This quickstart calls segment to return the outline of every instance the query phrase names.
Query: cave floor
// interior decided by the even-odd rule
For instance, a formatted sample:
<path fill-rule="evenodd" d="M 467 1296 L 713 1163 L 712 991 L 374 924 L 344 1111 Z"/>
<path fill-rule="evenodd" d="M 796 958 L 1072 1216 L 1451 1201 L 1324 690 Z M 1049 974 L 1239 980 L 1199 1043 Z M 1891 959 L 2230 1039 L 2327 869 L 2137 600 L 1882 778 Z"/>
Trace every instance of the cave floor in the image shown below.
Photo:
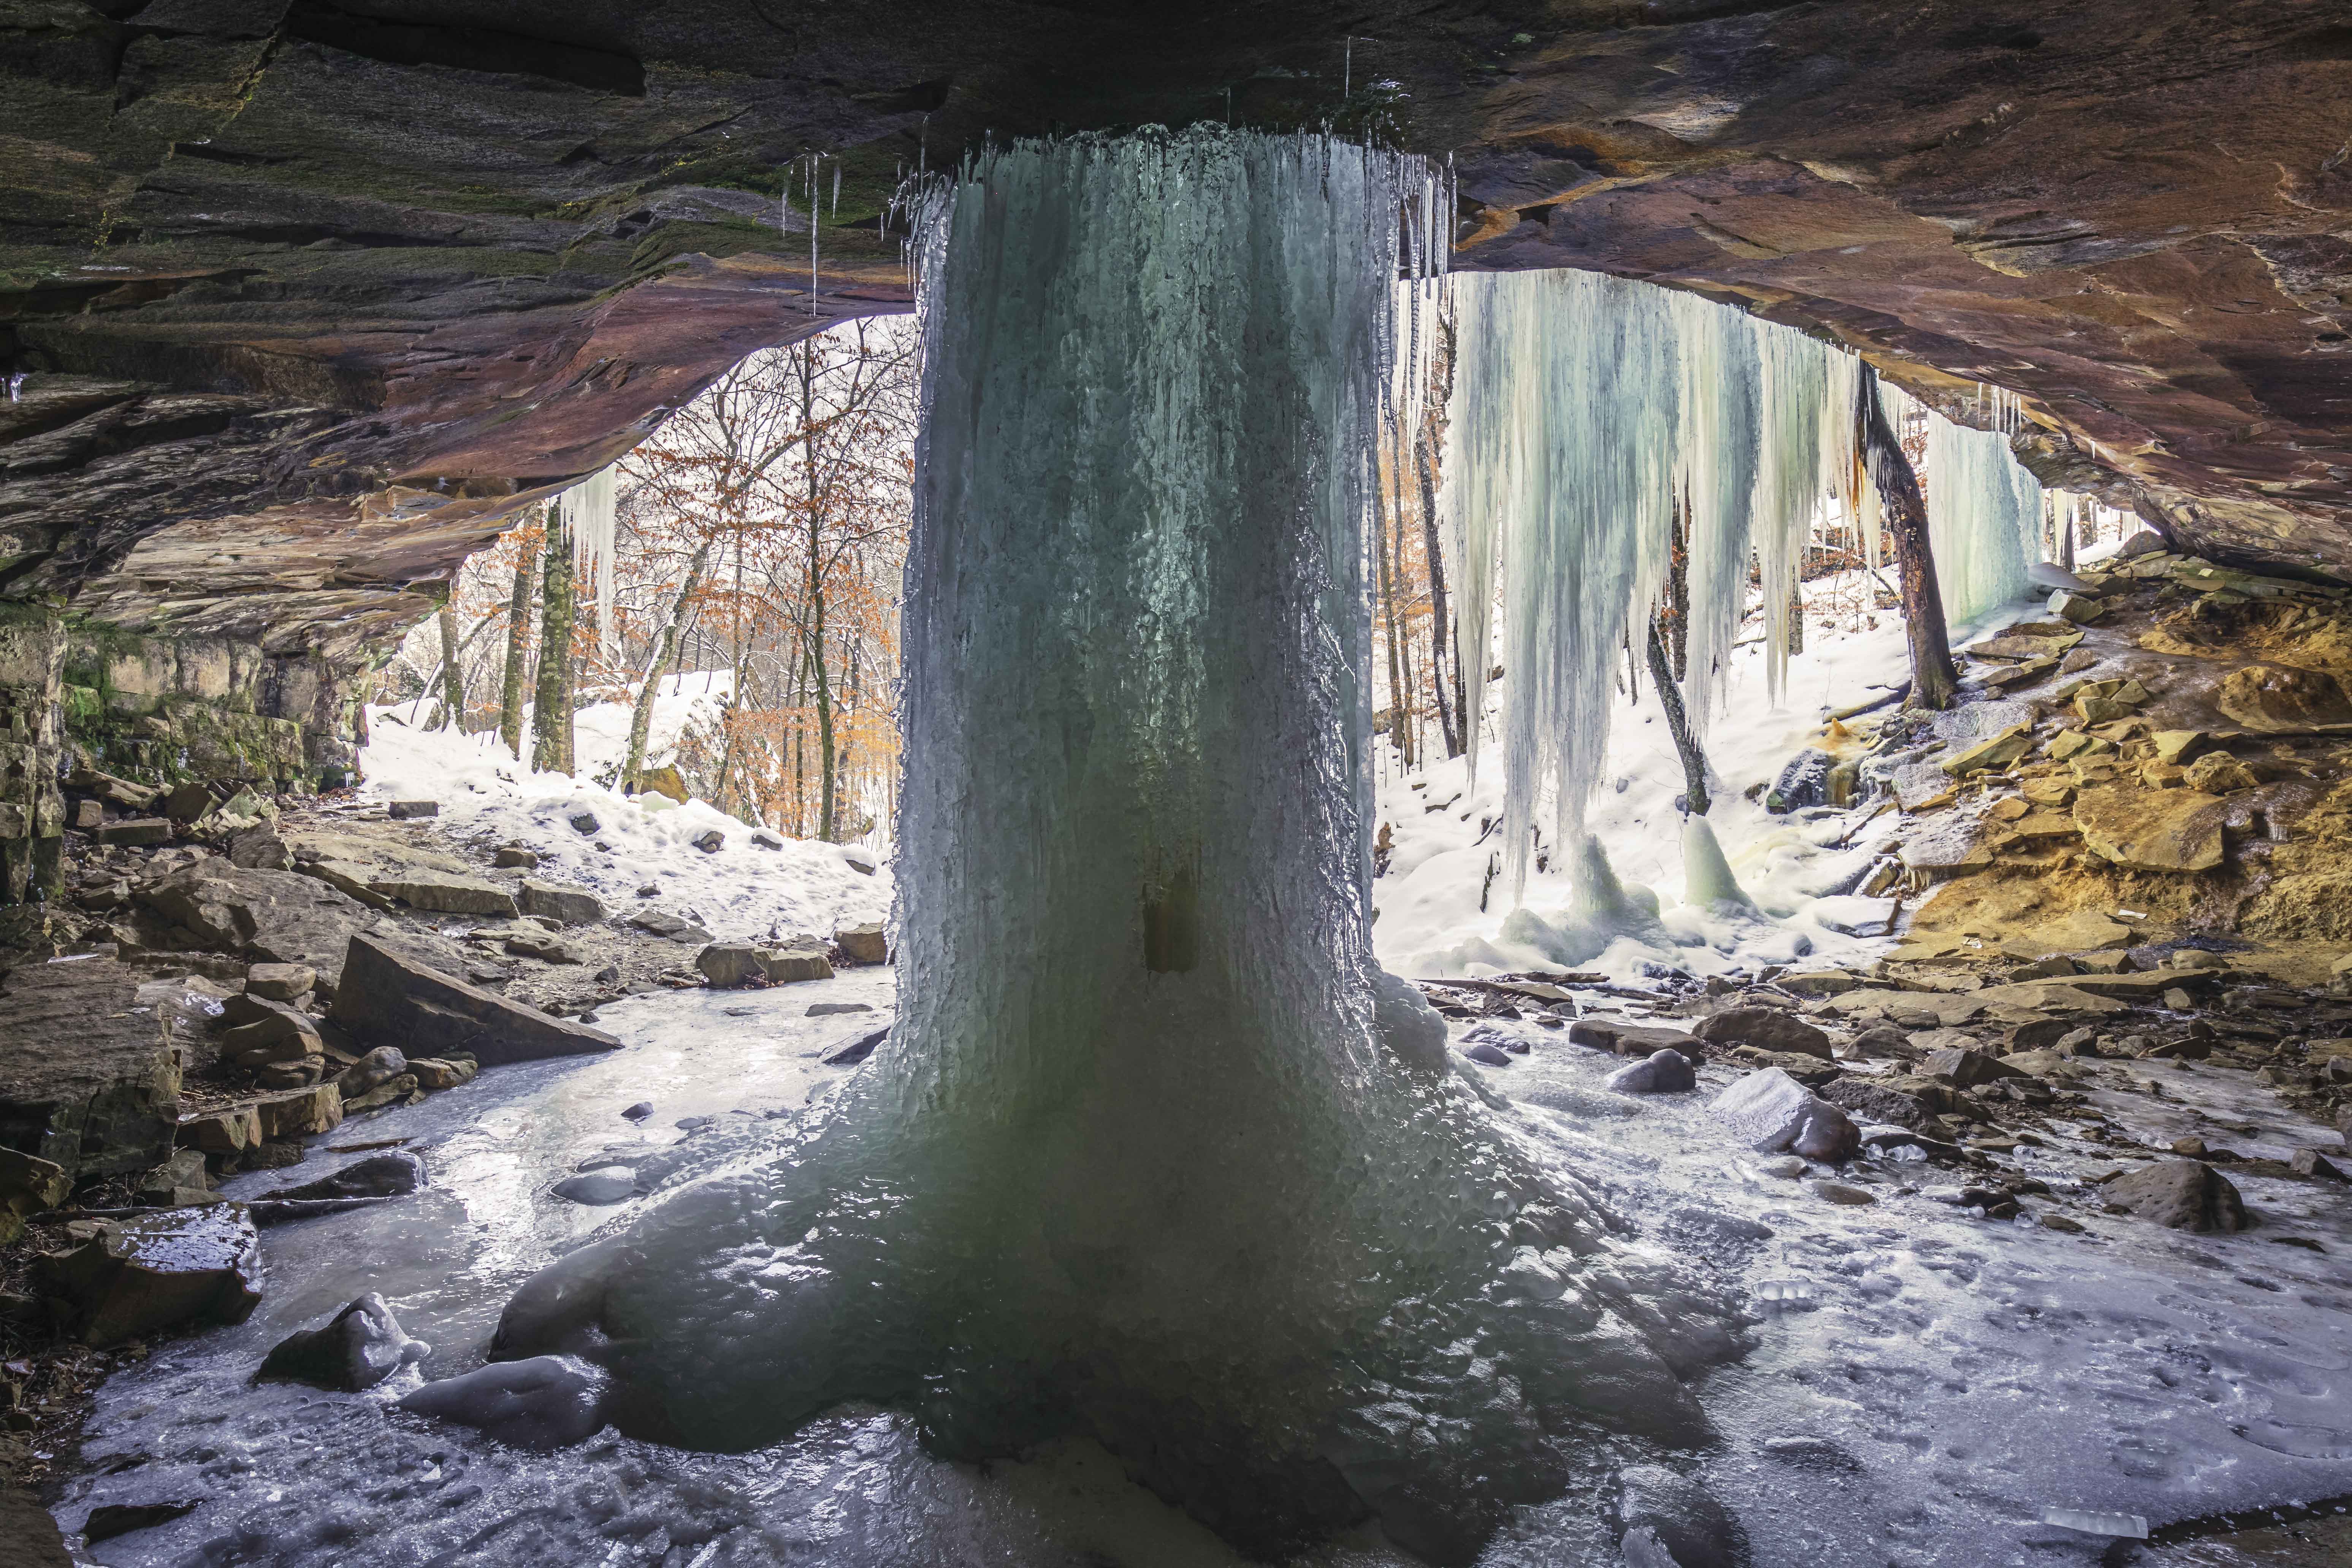
<path fill-rule="evenodd" d="M 1756 1303 L 1758 1348 L 1700 1391 L 1724 1440 L 1692 1467 L 1743 1522 L 1759 1564 L 2302 1564 L 2326 1561 L 2352 1470 L 2352 1205 L 2313 1184 L 2237 1177 L 2259 1225 L 2239 1235 L 2189 1235 L 2105 1214 L 2092 1184 L 2103 1152 L 2052 1119 L 2044 1143 L 2004 1157 L 2050 1187 L 2013 1222 L 1989 1221 L 1938 1199 L 1933 1168 L 1872 1158 L 1838 1174 L 1875 1201 L 1845 1205 L 1727 1145 L 1704 1102 L 1738 1068 L 1707 1066 L 1699 1094 L 1630 1100 L 1599 1087 L 1617 1060 L 1530 1023 L 1483 1022 L 1531 1047 L 1486 1079 L 1512 1101 L 1503 1119 L 1540 1152 L 1601 1189 L 1641 1238 Z M 583 1163 L 623 1157 L 657 1173 L 660 1151 L 736 1117 L 802 1107 L 842 1074 L 816 1058 L 887 1015 L 893 980 L 873 970 L 760 992 L 667 992 L 609 1005 L 602 1020 L 631 1047 L 608 1057 L 506 1068 L 419 1106 L 348 1121 L 305 1165 L 306 1177 L 355 1145 L 401 1138 L 427 1159 L 434 1184 L 413 1199 L 266 1231 L 265 1301 L 247 1323 L 162 1344 L 102 1387 L 56 1513 L 69 1531 L 97 1504 L 197 1501 L 184 1517 L 85 1548 L 109 1568 L 188 1563 L 641 1563 L 698 1568 L 767 1563 L 1216 1565 L 1238 1561 L 1205 1531 L 1126 1482 L 1111 1458 L 1083 1444 L 979 1469 L 926 1458 L 903 1416 L 841 1410 L 778 1447 L 744 1455 L 693 1455 L 609 1436 L 549 1456 L 522 1453 L 385 1407 L 417 1373 L 359 1396 L 249 1381 L 269 1344 L 373 1289 L 434 1352 L 422 1373 L 439 1378 L 475 1365 L 511 1288 L 622 1208 L 583 1207 L 548 1191 Z M 2232 1128 L 2249 1155 L 2324 1138 L 2245 1074 L 2138 1061 L 2089 1064 L 2088 1102 L 2115 1128 L 2154 1142 L 2189 1123 Z M 1519 1512 L 1486 1558 L 1495 1568 L 1615 1562 L 1601 1463 L 1563 1500 Z M 2142 1514 L 2159 1523 L 2292 1502 L 2320 1504 L 2319 1514 L 2141 1545 L 2042 1523 L 2048 1508 Z M 1337 1568 L 1406 1561 L 1370 1537 L 1335 1542 L 1309 1561 Z M 806 1016 L 819 1002 L 865 1002 L 877 1013 Z M 277 1178 L 263 1172 L 228 1184 L 230 1196 Z M 2080 1235 L 2043 1227 L 2042 1214 L 2073 1217 Z M 643 1131 L 621 1111 L 650 1100 Z"/>

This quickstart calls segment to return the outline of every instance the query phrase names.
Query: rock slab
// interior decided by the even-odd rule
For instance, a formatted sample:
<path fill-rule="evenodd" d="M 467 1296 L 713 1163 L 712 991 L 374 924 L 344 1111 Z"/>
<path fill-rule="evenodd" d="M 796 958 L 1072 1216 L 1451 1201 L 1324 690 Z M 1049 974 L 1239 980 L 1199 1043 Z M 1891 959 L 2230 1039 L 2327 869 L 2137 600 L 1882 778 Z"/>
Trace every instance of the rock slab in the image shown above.
<path fill-rule="evenodd" d="M 552 1057 L 588 1054 L 618 1049 L 622 1041 L 602 1031 L 555 1017 L 446 974 L 375 940 L 356 934 L 351 939 L 331 1017 L 364 1044 L 400 1047 L 404 1053 L 445 1058 L 454 1054 L 468 1055 L 486 1067 Z"/>
<path fill-rule="evenodd" d="M 257 1233 L 244 1205 L 225 1203 L 203 1207 L 168 1210 L 103 1226 L 98 1236 L 69 1252 L 43 1262 L 48 1282 L 72 1305 L 76 1335 L 91 1347 L 105 1348 L 186 1322 L 241 1323 L 260 1301 L 260 1255 Z"/>

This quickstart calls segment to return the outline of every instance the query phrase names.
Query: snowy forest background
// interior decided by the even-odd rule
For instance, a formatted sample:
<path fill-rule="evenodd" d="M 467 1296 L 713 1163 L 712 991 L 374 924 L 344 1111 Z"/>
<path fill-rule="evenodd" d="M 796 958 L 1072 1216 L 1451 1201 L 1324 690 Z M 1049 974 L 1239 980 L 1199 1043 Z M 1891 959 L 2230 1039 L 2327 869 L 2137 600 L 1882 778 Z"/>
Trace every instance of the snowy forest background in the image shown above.
<path fill-rule="evenodd" d="M 629 747 L 586 765 L 583 776 L 608 789 L 688 796 L 789 837 L 887 847 L 898 779 L 898 605 L 909 517 L 918 390 L 917 327 L 908 317 L 855 321 L 787 348 L 755 353 L 612 468 L 611 539 L 569 540 L 570 572 L 548 570 L 559 502 L 541 506 L 465 566 L 438 615 L 415 627 L 379 679 L 380 722 L 465 733 L 513 763 L 573 773 L 568 745 L 551 753 L 536 739 L 534 708 L 545 708 L 551 595 L 569 596 L 567 707 L 616 704 L 633 718 Z M 1462 755 L 1465 703 L 1496 706 L 1504 669 L 1464 670 L 1442 519 L 1446 412 L 1454 371 L 1453 322 L 1440 315 L 1422 387 L 1381 451 L 1380 510 L 1370 542 L 1378 769 L 1387 781 Z M 1889 543 L 1826 498 L 1801 554 L 1796 598 L 1782 621 L 1793 654 L 1814 633 L 1861 634 L 1898 615 Z M 2119 530 L 2123 516 L 2055 491 L 2048 493 L 2043 554 L 2059 561 Z M 1906 398 L 1897 405 L 1898 436 L 1927 489 L 1936 481 L 1928 412 Z M 1684 679 L 1679 535 L 1676 587 L 1660 614 L 1660 632 Z M 1762 574 L 1752 559 L 1741 647 L 1763 639 Z M 1644 673 L 1629 641 L 1618 686 L 1636 700 Z M 686 709 L 651 724 L 654 691 Z"/>

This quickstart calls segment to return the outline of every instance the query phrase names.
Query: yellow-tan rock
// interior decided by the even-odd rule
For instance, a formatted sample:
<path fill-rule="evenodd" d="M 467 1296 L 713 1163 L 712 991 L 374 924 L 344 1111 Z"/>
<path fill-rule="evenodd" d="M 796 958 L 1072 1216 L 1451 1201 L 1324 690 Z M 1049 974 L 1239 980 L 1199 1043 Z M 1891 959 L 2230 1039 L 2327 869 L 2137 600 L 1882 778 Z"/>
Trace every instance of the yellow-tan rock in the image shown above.
<path fill-rule="evenodd" d="M 2221 864 L 2224 803 L 2215 796 L 2189 790 L 2152 791 L 2111 785 L 2083 790 L 2074 805 L 2074 817 L 2086 845 L 2095 853 L 2125 869 L 2177 872 L 2204 871 Z"/>

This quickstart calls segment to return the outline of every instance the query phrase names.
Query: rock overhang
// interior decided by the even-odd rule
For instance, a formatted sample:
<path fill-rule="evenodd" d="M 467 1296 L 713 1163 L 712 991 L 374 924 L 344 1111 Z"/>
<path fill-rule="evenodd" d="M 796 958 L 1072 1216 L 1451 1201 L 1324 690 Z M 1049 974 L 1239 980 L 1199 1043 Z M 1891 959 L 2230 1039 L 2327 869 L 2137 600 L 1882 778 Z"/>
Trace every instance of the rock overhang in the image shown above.
<path fill-rule="evenodd" d="M 782 29 L 758 6 L 709 0 L 620 17 L 562 7 L 301 0 L 293 5 L 58 6 L 18 29 L 1 91 L 24 153 L 0 191 L 0 371 L 27 373 L 21 399 L 0 409 L 0 594 L 148 632 L 240 637 L 352 660 L 424 615 L 439 583 L 526 505 L 614 458 L 741 355 L 847 317 L 907 309 L 906 278 L 882 211 L 906 168 L 944 165 L 987 135 L 1218 117 L 1262 126 L 1331 123 L 1452 157 L 1460 195 L 1460 267 L 1586 267 L 1708 293 L 1841 341 L 1963 418 L 1981 381 L 2023 395 L 2021 456 L 2044 478 L 2137 509 L 2206 554 L 2331 573 L 2352 566 L 2352 404 L 2336 357 L 2352 339 L 2352 173 L 2329 130 L 2352 86 L 2352 38 L 2317 5 L 1900 6 L 1877 0 L 1724 14 L 1719 6 L 1577 5 L 1514 20 L 1454 9 L 1260 7 L 1217 24 L 1099 9 L 849 7 Z M 797 157 L 828 154 L 813 189 Z"/>

